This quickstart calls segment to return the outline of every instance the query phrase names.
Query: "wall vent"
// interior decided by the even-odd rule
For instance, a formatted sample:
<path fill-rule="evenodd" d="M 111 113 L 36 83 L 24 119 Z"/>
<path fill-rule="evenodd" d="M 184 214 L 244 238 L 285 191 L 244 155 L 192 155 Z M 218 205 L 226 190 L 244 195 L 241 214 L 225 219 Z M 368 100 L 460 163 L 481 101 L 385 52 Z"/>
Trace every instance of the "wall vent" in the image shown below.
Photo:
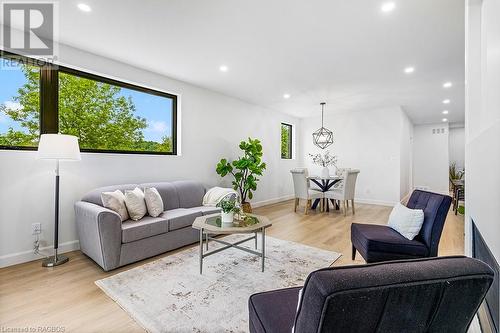
<path fill-rule="evenodd" d="M 433 128 L 432 131 L 433 136 L 435 134 L 444 134 L 446 133 L 446 129 L 444 128 Z"/>

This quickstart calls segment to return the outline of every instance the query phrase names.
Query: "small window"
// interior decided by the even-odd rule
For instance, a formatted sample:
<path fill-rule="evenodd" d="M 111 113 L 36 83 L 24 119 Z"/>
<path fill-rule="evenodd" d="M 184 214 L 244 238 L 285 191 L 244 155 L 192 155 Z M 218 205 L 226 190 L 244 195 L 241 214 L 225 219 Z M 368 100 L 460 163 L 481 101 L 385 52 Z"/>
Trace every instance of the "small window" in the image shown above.
<path fill-rule="evenodd" d="M 281 123 L 281 158 L 284 159 L 292 159 L 292 125 L 284 123 Z"/>
<path fill-rule="evenodd" d="M 34 148 L 38 146 L 38 142 L 40 130 L 40 67 L 21 62 L 11 58 L 1 57 L 0 76 L 0 147 L 10 149 L 21 149 Z"/>

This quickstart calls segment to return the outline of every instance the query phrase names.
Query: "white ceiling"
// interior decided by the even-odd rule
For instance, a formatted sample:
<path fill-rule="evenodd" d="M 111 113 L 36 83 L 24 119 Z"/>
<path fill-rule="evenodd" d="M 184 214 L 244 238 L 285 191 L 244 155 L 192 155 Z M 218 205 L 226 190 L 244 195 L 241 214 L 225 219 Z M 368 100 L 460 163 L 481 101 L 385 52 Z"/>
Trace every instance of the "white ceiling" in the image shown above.
<path fill-rule="evenodd" d="M 401 105 L 415 124 L 438 122 L 443 118 L 441 111 L 447 109 L 451 112 L 446 117 L 452 122 L 464 122 L 464 0 L 394 0 L 397 9 L 390 13 L 382 13 L 379 8 L 385 0 L 170 0 L 65 0 L 60 2 L 60 42 L 207 88 L 299 117 L 319 115 L 319 102 L 327 101 L 326 112 L 346 112 Z M 92 7 L 90 14 L 80 11 L 76 5 L 82 2 Z M 403 74 L 403 69 L 410 65 L 416 67 L 412 75 Z M 452 88 L 444 89 L 441 84 L 446 81 L 454 82 Z M 218 70 L 222 63 L 230 68 L 224 73 Z M 441 103 L 446 97 L 452 102 L 446 107 Z M 283 93 L 291 93 L 291 98 L 284 100 Z"/>

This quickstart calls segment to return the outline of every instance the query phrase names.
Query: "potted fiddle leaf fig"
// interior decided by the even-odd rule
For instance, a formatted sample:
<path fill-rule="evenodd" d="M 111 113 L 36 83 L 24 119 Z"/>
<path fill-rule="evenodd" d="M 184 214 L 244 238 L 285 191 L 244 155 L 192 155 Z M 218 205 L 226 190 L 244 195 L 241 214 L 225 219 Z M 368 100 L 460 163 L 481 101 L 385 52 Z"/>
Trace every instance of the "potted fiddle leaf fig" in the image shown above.
<path fill-rule="evenodd" d="M 253 194 L 257 188 L 258 176 L 262 176 L 263 172 L 266 168 L 266 164 L 262 160 L 262 146 L 259 140 L 249 138 L 248 141 L 242 141 L 239 146 L 243 153 L 238 159 L 231 162 L 224 158 L 220 160 L 216 167 L 216 171 L 222 178 L 229 174 L 233 176 L 233 182 L 232 180 L 233 189 L 238 191 L 240 196 L 242 210 L 246 213 L 251 213 L 251 206 L 249 200 L 253 199 Z"/>

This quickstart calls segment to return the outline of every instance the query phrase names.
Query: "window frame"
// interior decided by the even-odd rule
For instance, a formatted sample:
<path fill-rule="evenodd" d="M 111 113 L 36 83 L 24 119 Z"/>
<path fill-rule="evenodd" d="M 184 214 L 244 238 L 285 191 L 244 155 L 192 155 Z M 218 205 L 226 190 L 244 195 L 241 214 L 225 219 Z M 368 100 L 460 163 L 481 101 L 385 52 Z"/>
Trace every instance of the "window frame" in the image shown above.
<path fill-rule="evenodd" d="M 104 76 L 91 73 L 64 66 L 47 63 L 41 64 L 39 60 L 1 50 L 0 51 L 0 57 L 11 59 L 21 59 L 27 63 L 39 63 L 40 71 L 39 97 L 40 99 L 40 134 L 59 133 L 59 116 L 58 112 L 59 102 L 59 73 L 63 73 L 112 85 L 141 92 L 152 95 L 168 98 L 172 100 L 172 113 L 171 117 L 172 127 L 172 152 L 120 150 L 96 149 L 80 148 L 81 152 L 96 153 L 127 154 L 160 155 L 177 155 L 178 150 L 177 143 L 178 142 L 177 135 L 178 97 L 177 95 L 121 81 Z M 38 147 L 10 146 L 0 145 L 0 150 L 19 150 L 36 151 Z"/>
<path fill-rule="evenodd" d="M 280 125 L 280 155 L 281 159 L 286 160 L 293 160 L 294 158 L 293 145 L 293 127 L 295 127 L 291 124 L 285 123 L 286 122 L 281 122 Z M 288 145 L 289 157 L 283 157 L 283 155 L 281 149 L 281 131 L 283 126 L 285 126 L 289 128 L 289 136 Z"/>

